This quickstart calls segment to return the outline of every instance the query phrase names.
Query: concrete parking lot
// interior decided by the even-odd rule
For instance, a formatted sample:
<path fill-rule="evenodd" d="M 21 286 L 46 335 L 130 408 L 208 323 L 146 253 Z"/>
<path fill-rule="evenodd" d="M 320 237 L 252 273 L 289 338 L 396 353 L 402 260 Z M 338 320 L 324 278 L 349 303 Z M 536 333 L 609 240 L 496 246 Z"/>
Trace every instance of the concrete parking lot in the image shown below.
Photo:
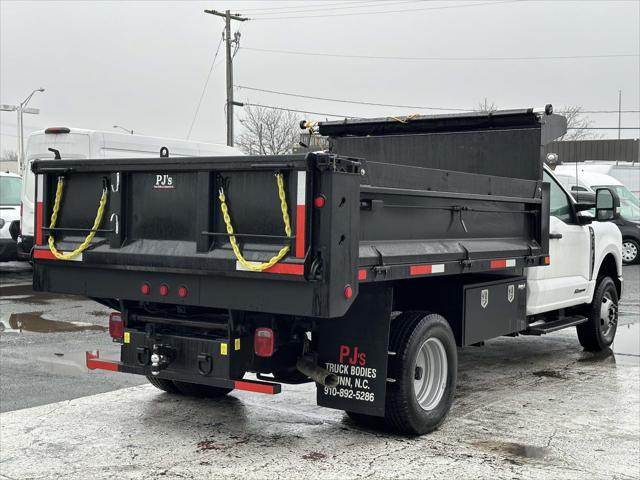
<path fill-rule="evenodd" d="M 34 295 L 25 284 L 30 272 L 19 265 L 2 272 L 0 356 L 0 478 L 117 478 L 302 477 L 349 478 L 369 477 L 438 478 L 640 478 L 640 267 L 625 267 L 626 289 L 616 341 L 611 352 L 591 354 L 581 350 L 573 329 L 542 337 L 498 338 L 483 346 L 460 349 L 458 392 L 448 420 L 436 433 L 411 439 L 356 427 L 342 412 L 315 406 L 315 389 L 312 385 L 284 386 L 282 394 L 274 396 L 235 392 L 220 400 L 193 399 L 160 392 L 134 376 L 87 371 L 82 365 L 84 349 L 116 352 L 105 331 L 108 309 L 76 297 Z"/>

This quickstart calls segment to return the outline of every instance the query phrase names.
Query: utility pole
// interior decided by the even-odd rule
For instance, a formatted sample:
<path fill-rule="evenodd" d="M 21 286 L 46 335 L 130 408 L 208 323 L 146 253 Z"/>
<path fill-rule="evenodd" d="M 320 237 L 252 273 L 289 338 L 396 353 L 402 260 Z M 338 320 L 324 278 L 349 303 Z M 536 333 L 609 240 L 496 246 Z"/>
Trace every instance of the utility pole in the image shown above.
<path fill-rule="evenodd" d="M 233 84 L 233 66 L 232 43 L 238 44 L 239 38 L 231 39 L 231 20 L 243 22 L 249 19 L 237 13 L 232 15 L 228 9 L 224 13 L 213 10 L 204 10 L 205 13 L 221 17 L 225 19 L 226 64 L 226 94 L 227 92 L 226 108 L 227 120 L 226 118 L 227 132 L 227 146 L 234 146 L 234 117 Z"/>
<path fill-rule="evenodd" d="M 620 140 L 621 136 L 621 90 L 619 90 L 619 94 L 618 117 L 618 140 Z"/>

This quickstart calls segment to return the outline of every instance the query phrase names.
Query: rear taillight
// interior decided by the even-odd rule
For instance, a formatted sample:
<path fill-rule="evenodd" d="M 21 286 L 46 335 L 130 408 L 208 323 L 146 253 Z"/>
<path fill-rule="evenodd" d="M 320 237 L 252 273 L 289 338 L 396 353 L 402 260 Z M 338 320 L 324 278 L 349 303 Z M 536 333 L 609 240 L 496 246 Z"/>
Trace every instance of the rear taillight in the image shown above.
<path fill-rule="evenodd" d="M 124 324 L 122 318 L 121 313 L 117 312 L 112 312 L 109 317 L 109 331 L 110 335 L 113 339 L 120 340 L 124 337 Z"/>
<path fill-rule="evenodd" d="M 274 333 L 272 329 L 268 328 L 256 328 L 254 335 L 254 351 L 257 356 L 262 357 L 271 357 L 274 352 Z"/>
<path fill-rule="evenodd" d="M 145 295 L 149 295 L 151 291 L 151 286 L 147 283 L 146 282 L 141 284 L 140 289 L 141 294 Z"/>
<path fill-rule="evenodd" d="M 161 296 L 167 296 L 169 293 L 169 286 L 165 284 L 161 284 L 159 288 L 159 292 Z"/>

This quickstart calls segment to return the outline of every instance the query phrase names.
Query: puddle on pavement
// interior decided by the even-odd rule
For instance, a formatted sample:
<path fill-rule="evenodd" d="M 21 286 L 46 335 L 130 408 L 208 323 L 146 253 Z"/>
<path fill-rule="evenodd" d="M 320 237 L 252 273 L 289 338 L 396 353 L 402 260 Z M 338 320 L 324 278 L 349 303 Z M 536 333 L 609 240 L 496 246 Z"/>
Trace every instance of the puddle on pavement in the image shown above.
<path fill-rule="evenodd" d="M 618 325 L 615 340 L 612 346 L 612 349 L 616 359 L 616 364 L 629 365 L 640 365 L 640 323 L 634 323 L 632 324 Z"/>
<path fill-rule="evenodd" d="M 20 285 L 0 286 L 0 299 L 17 303 L 40 304 L 45 304 L 49 301 L 55 299 L 75 299 L 80 297 L 69 295 L 48 293 L 46 292 L 34 292 L 31 284 L 22 284 Z"/>
<path fill-rule="evenodd" d="M 51 320 L 43 318 L 41 312 L 28 312 L 24 313 L 12 313 L 9 319 L 9 327 L 15 330 L 42 333 L 78 332 L 81 331 L 105 331 L 109 329 L 103 326 L 90 324 L 76 323 L 63 321 Z"/>
<path fill-rule="evenodd" d="M 473 444 L 482 448 L 496 453 L 500 453 L 522 458 L 539 459 L 544 457 L 550 453 L 549 449 L 545 447 L 540 447 L 511 442 L 485 441 L 480 441 Z"/>

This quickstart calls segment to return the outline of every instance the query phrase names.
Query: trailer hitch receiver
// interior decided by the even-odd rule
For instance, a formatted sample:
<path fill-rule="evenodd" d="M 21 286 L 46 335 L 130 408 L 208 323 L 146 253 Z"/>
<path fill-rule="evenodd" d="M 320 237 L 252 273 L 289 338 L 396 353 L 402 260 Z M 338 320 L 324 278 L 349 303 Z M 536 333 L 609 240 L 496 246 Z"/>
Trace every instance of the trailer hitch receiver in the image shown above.
<path fill-rule="evenodd" d="M 151 374 L 155 376 L 159 374 L 161 370 L 167 368 L 171 362 L 175 359 L 175 352 L 174 348 L 168 345 L 154 344 L 152 348 L 152 353 L 150 357 L 151 363 Z"/>

